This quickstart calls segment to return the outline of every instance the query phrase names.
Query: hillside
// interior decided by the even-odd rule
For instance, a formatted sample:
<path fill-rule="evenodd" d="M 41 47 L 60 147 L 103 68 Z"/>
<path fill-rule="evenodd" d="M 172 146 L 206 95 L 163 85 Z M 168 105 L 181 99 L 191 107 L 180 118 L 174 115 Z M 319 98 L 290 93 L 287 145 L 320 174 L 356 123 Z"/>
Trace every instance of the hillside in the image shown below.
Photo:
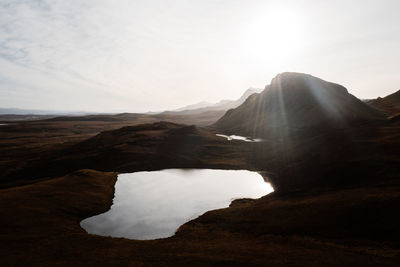
<path fill-rule="evenodd" d="M 187 113 L 183 112 L 169 113 L 168 112 L 152 114 L 136 113 L 128 113 L 95 115 L 77 116 L 64 116 L 56 117 L 48 119 L 48 121 L 53 122 L 109 122 L 137 124 L 142 123 L 149 123 L 161 121 L 169 121 L 177 123 L 189 124 L 193 124 L 201 126 L 205 126 L 213 123 L 219 119 L 223 115 L 225 111 L 223 110 L 204 110 L 201 112 Z"/>
<path fill-rule="evenodd" d="M 384 120 L 384 114 L 370 107 L 349 93 L 345 87 L 303 73 L 283 73 L 276 76 L 266 88 L 261 93 L 252 95 L 239 107 L 230 110 L 213 125 L 226 133 L 268 138 L 279 138 L 290 136 L 307 135 L 311 131 L 315 134 L 331 129 L 345 129 L 368 123 L 374 123 Z"/>
<path fill-rule="evenodd" d="M 367 104 L 386 113 L 387 114 L 394 117 L 400 115 L 400 90 L 398 90 L 398 91 L 383 98 L 379 97 L 376 99 L 371 100 L 367 101 Z"/>

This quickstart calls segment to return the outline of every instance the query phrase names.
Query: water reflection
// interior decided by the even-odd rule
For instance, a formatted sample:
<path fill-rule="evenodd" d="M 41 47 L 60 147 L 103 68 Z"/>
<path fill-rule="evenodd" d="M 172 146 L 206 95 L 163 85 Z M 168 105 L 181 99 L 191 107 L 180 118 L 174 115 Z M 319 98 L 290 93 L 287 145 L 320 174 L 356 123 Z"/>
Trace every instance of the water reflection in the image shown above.
<path fill-rule="evenodd" d="M 198 169 L 187 170 L 175 169 L 170 169 L 161 171 L 147 172 L 140 172 L 119 175 L 115 188 L 115 195 L 111 209 L 105 213 L 82 220 L 81 225 L 87 232 L 105 236 L 122 237 L 145 240 L 172 236 L 179 227 L 186 222 L 197 217 L 207 211 L 220 208 L 228 207 L 231 201 L 236 198 L 258 198 L 273 191 L 271 185 L 264 182 L 263 178 L 259 173 L 242 170 L 220 170 Z"/>
<path fill-rule="evenodd" d="M 259 138 L 251 138 L 235 135 L 230 135 L 216 134 L 217 136 L 226 138 L 226 139 L 230 141 L 233 140 L 237 140 L 249 142 L 260 142 L 263 140 Z"/>

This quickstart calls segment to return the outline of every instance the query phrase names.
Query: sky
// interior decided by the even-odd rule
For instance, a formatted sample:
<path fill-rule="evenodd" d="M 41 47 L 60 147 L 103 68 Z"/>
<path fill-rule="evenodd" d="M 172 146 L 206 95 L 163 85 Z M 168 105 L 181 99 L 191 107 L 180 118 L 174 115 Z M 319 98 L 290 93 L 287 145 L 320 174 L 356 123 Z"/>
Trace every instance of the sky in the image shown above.
<path fill-rule="evenodd" d="M 400 88 L 400 0 L 325 0 L 272 1 L 264 0 L 93 0 L 0 0 L 0 107 L 76 111 L 114 112 L 118 111 L 141 112 L 171 109 L 203 101 L 214 102 L 224 99 L 236 99 L 249 87 L 264 88 L 277 73 L 288 71 L 308 73 L 326 80 L 344 85 L 355 96 L 364 99 L 388 95 Z"/>

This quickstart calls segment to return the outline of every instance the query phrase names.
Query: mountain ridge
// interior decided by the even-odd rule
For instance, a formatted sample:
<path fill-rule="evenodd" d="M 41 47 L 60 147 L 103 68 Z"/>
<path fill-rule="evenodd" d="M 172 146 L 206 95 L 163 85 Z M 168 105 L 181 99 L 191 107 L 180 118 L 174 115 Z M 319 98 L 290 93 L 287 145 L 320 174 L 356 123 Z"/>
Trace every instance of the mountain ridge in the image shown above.
<path fill-rule="evenodd" d="M 292 72 L 287 72 L 276 75 L 260 94 L 251 96 L 241 105 L 234 109 L 229 110 L 213 125 L 229 134 L 238 134 L 256 137 L 273 138 L 279 138 L 287 136 L 292 136 L 315 130 L 316 133 L 327 128 L 339 128 L 353 127 L 359 124 L 382 120 L 386 117 L 379 111 L 370 107 L 354 96 L 350 94 L 346 88 L 338 84 L 326 81 L 308 74 Z"/>
<path fill-rule="evenodd" d="M 400 115 L 400 90 L 399 90 L 395 92 L 382 98 L 383 97 L 379 97 L 375 99 L 368 100 L 366 103 L 375 108 L 380 110 L 393 117 L 398 116 Z"/>
<path fill-rule="evenodd" d="M 234 100 L 221 100 L 216 103 L 202 102 L 198 102 L 200 103 L 190 105 L 177 109 L 169 111 L 165 111 L 161 113 L 164 114 L 174 114 L 178 113 L 185 114 L 194 114 L 201 113 L 206 111 L 215 110 L 227 110 L 233 108 L 234 108 L 240 105 L 251 95 L 255 93 L 258 93 L 263 90 L 261 89 L 249 87 L 238 99 Z"/>

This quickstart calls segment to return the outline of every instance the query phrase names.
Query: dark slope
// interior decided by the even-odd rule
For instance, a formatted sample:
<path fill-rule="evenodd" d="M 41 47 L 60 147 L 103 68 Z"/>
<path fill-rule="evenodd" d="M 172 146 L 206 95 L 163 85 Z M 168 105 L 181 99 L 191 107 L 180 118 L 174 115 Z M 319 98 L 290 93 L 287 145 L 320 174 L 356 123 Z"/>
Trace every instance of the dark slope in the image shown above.
<path fill-rule="evenodd" d="M 314 134 L 332 129 L 342 129 L 380 121 L 384 119 L 384 114 L 370 107 L 349 93 L 343 86 L 325 81 L 307 74 L 295 73 L 283 73 L 276 76 L 266 88 L 259 94 L 252 95 L 239 107 L 230 110 L 213 125 L 225 132 L 257 137 L 272 138 L 281 138 L 287 136 L 293 136 Z"/>
<path fill-rule="evenodd" d="M 398 90 L 398 91 L 383 98 L 379 97 L 379 98 L 367 101 L 367 103 L 371 106 L 384 112 L 390 116 L 394 117 L 400 115 L 400 90 Z"/>
<path fill-rule="evenodd" d="M 150 170 L 156 170 L 166 168 L 222 168 L 235 169 L 247 167 L 244 157 L 240 144 L 225 141 L 221 138 L 201 127 L 184 125 L 168 122 L 157 122 L 157 123 L 128 126 L 114 130 L 104 131 L 84 141 L 57 150 L 53 149 L 32 160 L 28 161 L 24 167 L 13 171 L 8 175 L 0 180 L 0 187 L 7 187 L 32 183 L 39 180 L 66 174 L 73 171 L 86 168 L 108 171 L 128 172 Z"/>
<path fill-rule="evenodd" d="M 215 122 L 224 114 L 226 109 L 218 110 L 213 110 L 203 109 L 196 112 L 191 113 L 181 112 L 168 112 L 156 114 L 129 113 L 96 115 L 78 116 L 65 116 L 48 119 L 49 122 L 117 122 L 125 122 L 133 124 L 150 123 L 161 121 L 171 121 L 177 123 L 189 124 L 193 124 L 201 126 L 205 126 Z"/>

